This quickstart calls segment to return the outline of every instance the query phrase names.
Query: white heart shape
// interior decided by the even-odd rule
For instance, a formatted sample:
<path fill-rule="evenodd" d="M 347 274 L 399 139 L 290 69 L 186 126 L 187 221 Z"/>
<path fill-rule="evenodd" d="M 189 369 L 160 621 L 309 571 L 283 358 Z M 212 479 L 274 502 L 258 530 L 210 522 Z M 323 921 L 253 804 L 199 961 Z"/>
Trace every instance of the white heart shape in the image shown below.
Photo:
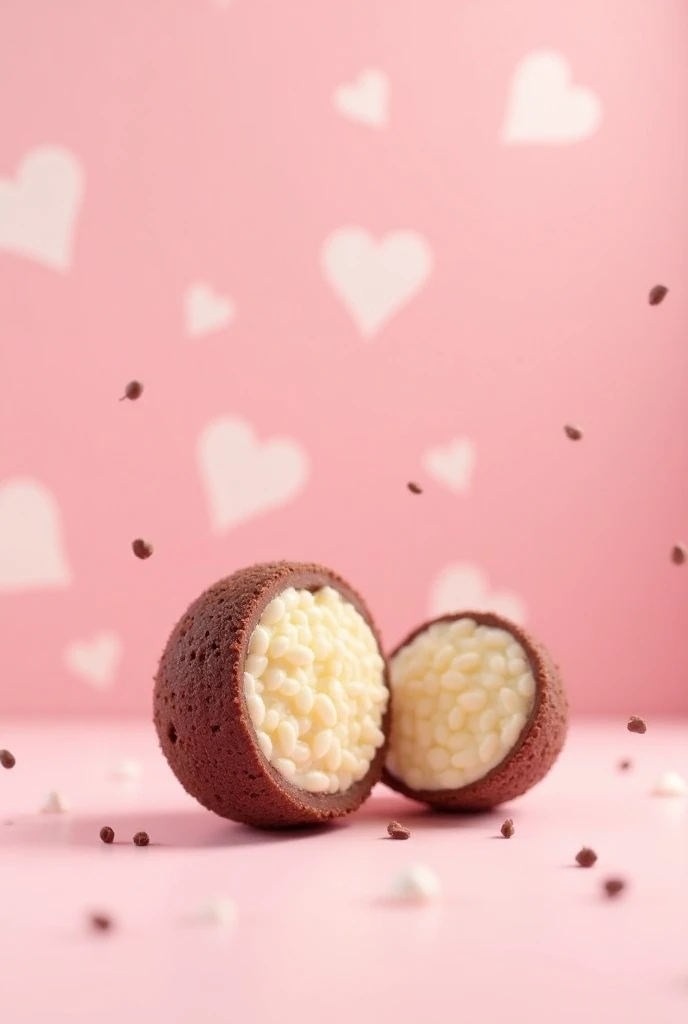
<path fill-rule="evenodd" d="M 42 146 L 29 150 L 19 165 L 15 179 L 0 178 L 0 250 L 17 254 L 59 271 L 67 272 L 71 266 L 76 224 L 84 189 L 84 173 L 75 155 L 62 147 Z"/>
<path fill-rule="evenodd" d="M 492 611 L 518 624 L 523 624 L 527 617 L 526 605 L 517 594 L 504 590 L 491 590 L 487 577 L 479 567 L 466 563 L 453 563 L 445 567 L 437 577 L 431 590 L 429 607 L 432 618 L 452 612 L 473 611 Z"/>
<path fill-rule="evenodd" d="M 184 293 L 184 303 L 186 327 L 187 332 L 191 337 L 204 335 L 218 330 L 230 324 L 236 316 L 236 308 L 232 299 L 216 293 L 210 284 L 201 280 L 190 285 Z"/>
<path fill-rule="evenodd" d="M 220 532 L 247 520 L 262 512 L 284 505 L 295 497 L 305 485 L 309 471 L 308 456 L 296 441 L 286 438 L 272 438 L 263 442 L 258 440 L 250 424 L 242 419 L 227 417 L 213 420 L 202 430 L 197 443 L 197 459 L 200 476 L 206 492 L 211 522 L 214 530 Z"/>
<path fill-rule="evenodd" d="M 100 631 L 89 640 L 74 641 L 65 647 L 63 654 L 65 664 L 72 673 L 91 685 L 97 690 L 103 690 L 111 687 L 115 680 L 122 653 L 122 643 L 119 636 L 114 631 Z"/>
<path fill-rule="evenodd" d="M 12 478 L 0 485 L 0 592 L 11 592 L 69 587 L 71 575 L 63 542 L 60 509 L 52 493 L 38 481 L 26 478 Z"/>
<path fill-rule="evenodd" d="M 588 88 L 572 85 L 569 65 L 562 54 L 549 51 L 536 51 L 523 58 L 518 64 L 512 77 L 502 138 L 506 144 L 533 143 L 556 144 L 574 143 L 590 137 L 602 121 L 602 104 L 596 94 Z"/>
<path fill-rule="evenodd" d="M 385 127 L 388 123 L 389 81 L 385 73 L 378 69 L 371 68 L 361 71 L 353 82 L 343 83 L 336 88 L 333 94 L 333 102 L 336 110 L 345 117 L 369 126 L 379 128 Z"/>
<path fill-rule="evenodd" d="M 457 437 L 444 446 L 439 446 L 428 449 L 423 456 L 423 466 L 428 475 L 455 493 L 462 493 L 469 489 L 472 475 L 476 460 L 476 449 L 474 444 L 470 439 L 463 437 Z"/>
<path fill-rule="evenodd" d="M 378 241 L 362 227 L 343 227 L 333 232 L 325 241 L 322 248 L 321 259 L 324 276 L 350 313 L 363 337 L 372 338 L 387 321 L 417 294 L 429 277 L 433 267 L 433 254 L 425 238 L 412 231 L 396 231 L 388 234 Z"/>

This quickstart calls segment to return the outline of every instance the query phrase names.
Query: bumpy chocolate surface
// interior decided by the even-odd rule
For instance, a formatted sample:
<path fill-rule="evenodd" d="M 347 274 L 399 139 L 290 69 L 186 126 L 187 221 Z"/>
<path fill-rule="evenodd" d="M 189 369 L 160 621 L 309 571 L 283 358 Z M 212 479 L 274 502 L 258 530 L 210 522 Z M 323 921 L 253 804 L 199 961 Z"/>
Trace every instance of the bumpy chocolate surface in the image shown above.
<path fill-rule="evenodd" d="M 271 766 L 258 747 L 243 693 L 243 673 L 249 640 L 267 604 L 282 591 L 290 587 L 314 591 L 330 585 L 358 610 L 373 632 L 382 656 L 381 640 L 369 610 L 358 593 L 330 569 L 314 564 L 281 562 L 249 566 L 216 583 L 195 600 L 173 630 L 160 661 L 154 689 L 154 720 L 163 752 L 182 786 L 205 807 L 224 817 L 262 828 L 278 828 L 320 823 L 350 813 L 359 807 L 381 776 L 387 747 L 386 742 L 377 752 L 366 776 L 342 793 L 311 794 L 290 784 Z M 390 704 L 380 727 L 389 736 Z M 385 666 L 385 686 L 390 687 Z"/>
<path fill-rule="evenodd" d="M 449 622 L 469 617 L 481 625 L 506 630 L 522 645 L 529 660 L 536 686 L 534 703 L 531 714 L 516 743 L 501 762 L 480 779 L 460 788 L 444 790 L 414 790 L 384 768 L 383 781 L 393 789 L 413 799 L 437 808 L 452 811 L 474 811 L 488 809 L 509 801 L 525 793 L 544 778 L 554 764 L 564 745 L 568 726 L 568 702 L 558 670 L 546 649 L 521 628 L 496 614 L 467 611 L 440 617 L 427 622 L 412 632 L 390 655 L 390 662 L 399 651 L 436 622 Z"/>

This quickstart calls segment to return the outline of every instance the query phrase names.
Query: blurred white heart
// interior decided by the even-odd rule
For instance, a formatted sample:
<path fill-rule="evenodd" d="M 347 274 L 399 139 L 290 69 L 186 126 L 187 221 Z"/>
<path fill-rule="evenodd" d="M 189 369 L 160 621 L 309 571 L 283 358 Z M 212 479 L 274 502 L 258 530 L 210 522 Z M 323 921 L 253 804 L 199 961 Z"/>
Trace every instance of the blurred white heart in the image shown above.
<path fill-rule="evenodd" d="M 523 58 L 516 67 L 511 83 L 501 140 L 507 144 L 531 143 L 556 144 L 574 143 L 590 137 L 602 121 L 602 105 L 598 96 L 589 88 L 572 84 L 570 68 L 564 56 L 552 51 L 536 51 Z"/>
<path fill-rule="evenodd" d="M 200 475 L 206 494 L 212 526 L 216 532 L 221 532 L 268 510 L 287 504 L 304 488 L 309 474 L 309 463 L 307 455 L 297 441 L 288 438 L 274 437 L 260 442 L 250 423 L 238 418 L 224 417 L 212 421 L 202 430 L 197 442 L 197 460 Z"/>
<path fill-rule="evenodd" d="M 518 595 L 507 590 L 492 590 L 486 575 L 479 567 L 468 563 L 454 563 L 448 565 L 439 573 L 431 589 L 429 608 L 430 616 L 435 617 L 451 612 L 474 611 L 492 611 L 518 624 L 523 624 L 527 617 L 526 605 Z"/>
<path fill-rule="evenodd" d="M 341 84 L 334 91 L 333 102 L 337 112 L 350 119 L 372 127 L 382 128 L 388 124 L 389 81 L 385 73 L 378 69 L 370 68 L 360 72 L 355 81 Z"/>
<path fill-rule="evenodd" d="M 430 275 L 433 267 L 433 254 L 425 239 L 414 231 L 394 231 L 377 240 L 362 227 L 344 227 L 334 231 L 324 242 L 321 253 L 321 260 L 324 276 L 352 317 L 363 337 L 372 338 L 389 319 L 411 300 L 421 289 Z"/>
<path fill-rule="evenodd" d="M 444 446 L 439 446 L 428 449 L 423 456 L 423 466 L 428 475 L 454 493 L 462 493 L 469 489 L 476 460 L 476 449 L 474 444 L 470 439 L 463 437 L 457 437 Z"/>
<path fill-rule="evenodd" d="M 72 580 L 63 541 L 60 509 L 52 493 L 40 482 L 27 478 L 12 478 L 0 485 L 0 592 L 6 592 L 61 588 L 68 587 Z"/>
<path fill-rule="evenodd" d="M 195 337 L 214 332 L 228 326 L 236 317 L 236 308 L 232 299 L 218 294 L 208 282 L 199 281 L 190 285 L 186 290 L 184 296 L 184 304 L 187 335 Z"/>
<path fill-rule="evenodd" d="M 89 640 L 75 641 L 66 646 L 64 653 L 64 660 L 67 667 L 74 675 L 80 678 L 97 690 L 109 689 L 115 680 L 122 653 L 122 644 L 118 635 L 111 631 L 100 631 Z"/>
<path fill-rule="evenodd" d="M 74 154 L 65 148 L 52 146 L 39 146 L 28 151 L 19 165 L 14 180 L 0 177 L 0 250 L 17 254 L 58 271 L 67 272 L 71 266 L 76 223 L 83 195 L 85 177 L 81 166 Z"/>

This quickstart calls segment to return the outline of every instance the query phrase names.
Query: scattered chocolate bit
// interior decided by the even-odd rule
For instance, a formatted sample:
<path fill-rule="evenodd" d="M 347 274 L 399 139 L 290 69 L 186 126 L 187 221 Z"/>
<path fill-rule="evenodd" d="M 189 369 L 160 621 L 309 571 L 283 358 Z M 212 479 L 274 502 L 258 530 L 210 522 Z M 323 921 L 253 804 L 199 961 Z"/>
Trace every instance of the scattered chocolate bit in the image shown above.
<path fill-rule="evenodd" d="M 153 553 L 153 545 L 139 537 L 132 542 L 132 550 L 136 557 L 144 560 L 150 557 Z"/>
<path fill-rule="evenodd" d="M 632 761 L 629 759 L 623 759 L 618 763 L 619 770 L 624 771 L 628 771 L 632 766 Z"/>
<path fill-rule="evenodd" d="M 120 401 L 128 400 L 135 401 L 139 399 L 143 393 L 144 387 L 141 382 L 135 380 L 129 382 L 126 386 L 123 396 L 120 399 Z"/>
<path fill-rule="evenodd" d="M 102 842 L 106 844 L 110 844 L 113 843 L 115 836 L 114 830 L 108 826 L 103 826 L 100 831 L 99 835 Z"/>
<path fill-rule="evenodd" d="M 411 837 L 411 830 L 396 821 L 391 821 L 387 828 L 387 832 L 392 839 L 399 840 L 405 840 Z"/>
<path fill-rule="evenodd" d="M 653 306 L 658 305 L 662 302 L 668 293 L 668 289 L 665 285 L 657 284 L 650 290 L 648 298 L 649 304 Z"/>
<path fill-rule="evenodd" d="M 103 932 L 110 930 L 113 925 L 113 921 L 108 915 L 101 913 L 94 913 L 90 915 L 90 924 L 93 930 Z"/>
<path fill-rule="evenodd" d="M 149 845 L 150 840 L 149 836 L 146 832 L 142 831 L 136 833 L 133 837 L 133 843 L 137 846 L 143 847 Z"/>
<path fill-rule="evenodd" d="M 564 432 L 569 439 L 576 441 L 580 440 L 583 436 L 583 432 L 580 428 L 576 426 L 571 424 L 567 424 L 564 428 Z"/>
<path fill-rule="evenodd" d="M 10 769 L 14 767 L 16 763 L 16 757 L 8 750 L 2 749 L 0 752 L 0 765 L 6 769 Z"/>
<path fill-rule="evenodd" d="M 512 837 L 515 833 L 515 829 L 513 819 L 506 819 L 503 823 L 500 830 L 503 837 L 508 839 Z"/>
<path fill-rule="evenodd" d="M 580 849 L 575 858 L 578 865 L 584 868 L 590 868 L 595 864 L 598 858 L 594 850 L 590 848 L 584 847 Z"/>
<path fill-rule="evenodd" d="M 608 898 L 614 898 L 622 892 L 626 886 L 626 884 L 621 878 L 609 878 L 604 881 L 603 886 L 605 893 Z"/>
<path fill-rule="evenodd" d="M 407 487 L 410 492 L 417 495 L 422 494 L 423 492 L 422 488 L 416 483 L 412 481 L 407 483 Z"/>
<path fill-rule="evenodd" d="M 645 722 L 642 718 L 635 716 L 630 716 L 627 726 L 628 731 L 632 733 L 643 734 L 647 731 L 647 726 Z"/>
<path fill-rule="evenodd" d="M 688 559 L 688 550 L 684 544 L 677 544 L 673 546 L 671 553 L 671 560 L 674 565 L 683 565 Z"/>

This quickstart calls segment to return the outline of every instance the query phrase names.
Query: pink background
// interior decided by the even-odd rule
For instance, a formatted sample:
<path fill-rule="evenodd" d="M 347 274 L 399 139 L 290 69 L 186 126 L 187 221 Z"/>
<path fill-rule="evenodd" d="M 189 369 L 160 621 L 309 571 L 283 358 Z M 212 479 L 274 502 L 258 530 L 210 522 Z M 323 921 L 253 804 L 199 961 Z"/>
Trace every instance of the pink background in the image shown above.
<path fill-rule="evenodd" d="M 438 606 L 437 583 L 449 566 L 471 566 L 459 579 L 482 578 L 484 602 L 515 611 L 548 644 L 565 670 L 574 706 L 580 712 L 686 711 L 688 572 L 669 563 L 671 545 L 688 537 L 688 348 L 686 344 L 688 231 L 688 10 L 683 0 L 587 0 L 563 6 L 540 0 L 328 0 L 119 0 L 112 2 L 5 0 L 0 9 L 0 352 L 3 394 L 0 406 L 0 713 L 109 714 L 149 712 L 152 674 L 173 621 L 205 584 L 243 564 L 268 557 L 315 558 L 341 571 L 365 594 L 390 645 Z M 248 423 L 261 444 L 285 437 L 289 444 L 242 454 L 226 439 L 214 462 L 215 505 L 198 466 L 198 438 L 221 417 Z M 379 106 L 366 123 L 345 115 L 332 96 L 367 68 L 381 69 L 389 85 L 388 117 Z M 344 268 L 349 298 L 333 287 L 324 252 L 353 227 L 368 233 L 371 262 Z M 557 94 L 546 74 L 527 95 L 517 89 L 523 59 L 552 70 L 546 50 L 567 63 L 573 80 Z M 220 327 L 202 332 L 184 301 L 195 281 L 212 286 Z M 372 327 L 370 308 L 423 272 L 411 296 Z M 470 442 L 453 467 L 454 490 L 447 484 L 447 448 L 456 437 Z M 136 535 L 153 541 L 155 556 L 139 563 L 129 549 Z M 133 376 L 147 385 L 138 404 L 116 401 Z M 651 309 L 646 294 L 659 281 L 671 288 L 663 305 Z M 569 420 L 583 426 L 583 442 L 568 442 L 561 428 Z M 47 491 L 16 485 L 27 478 L 52 494 L 59 519 L 41 504 Z M 37 151 L 42 170 L 32 180 L 22 162 Z M 247 511 L 243 521 L 228 522 L 238 502 Z M 45 146 L 58 147 L 57 163 L 40 156 Z M 408 494 L 407 480 L 422 483 L 423 495 Z"/>

